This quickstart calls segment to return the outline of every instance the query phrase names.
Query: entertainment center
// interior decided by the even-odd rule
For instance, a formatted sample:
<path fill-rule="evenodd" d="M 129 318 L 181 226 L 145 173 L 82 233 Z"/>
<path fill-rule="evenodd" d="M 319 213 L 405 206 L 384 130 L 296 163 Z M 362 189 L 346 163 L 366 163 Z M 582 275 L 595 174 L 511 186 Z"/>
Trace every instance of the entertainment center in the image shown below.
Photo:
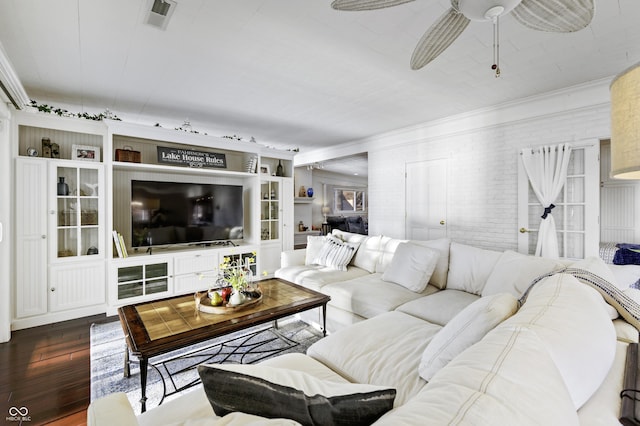
<path fill-rule="evenodd" d="M 214 285 L 219 266 L 227 255 L 252 260 L 251 268 L 256 276 L 271 276 L 280 264 L 280 252 L 293 248 L 293 164 L 294 152 L 268 148 L 257 143 L 110 120 L 95 121 L 20 110 L 15 115 L 12 125 L 15 189 L 13 202 L 16 219 L 14 262 L 12 329 L 18 329 L 100 313 L 115 314 L 119 306 L 199 291 Z M 283 176 L 271 175 L 274 170 L 282 170 Z M 122 241 L 118 251 L 115 241 Z"/>

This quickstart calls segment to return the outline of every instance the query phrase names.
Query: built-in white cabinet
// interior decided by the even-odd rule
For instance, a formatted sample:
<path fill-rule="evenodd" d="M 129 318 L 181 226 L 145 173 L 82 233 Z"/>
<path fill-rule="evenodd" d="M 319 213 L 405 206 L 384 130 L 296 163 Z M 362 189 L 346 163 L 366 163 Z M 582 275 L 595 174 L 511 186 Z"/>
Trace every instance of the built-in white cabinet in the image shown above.
<path fill-rule="evenodd" d="M 291 178 L 283 177 L 266 177 L 261 180 L 260 220 L 261 230 L 261 258 L 260 267 L 267 276 L 271 276 L 280 266 L 280 255 L 282 251 L 293 249 L 294 232 L 293 217 L 293 183 Z"/>
<path fill-rule="evenodd" d="M 110 305 L 117 306 L 134 303 L 149 299 L 149 297 L 170 296 L 173 266 L 171 256 L 137 256 L 132 258 L 124 259 L 112 265 L 112 275 L 116 280 L 110 280 Z"/>
<path fill-rule="evenodd" d="M 258 247 L 250 245 L 243 246 L 214 247 L 177 251 L 155 255 L 138 254 L 124 259 L 116 259 L 112 262 L 110 275 L 114 278 L 110 280 L 109 312 L 119 306 L 130 304 L 157 298 L 199 292 L 216 287 L 219 269 L 228 257 L 230 263 L 242 258 L 242 263 L 250 268 L 255 279 L 260 279 L 257 266 L 258 258 Z"/>
<path fill-rule="evenodd" d="M 201 253 L 194 253 L 186 255 L 178 255 L 174 257 L 174 269 L 175 273 L 174 284 L 175 293 L 179 294 L 200 291 L 210 285 L 209 283 L 216 280 L 219 263 L 219 253 L 208 251 Z"/>
<path fill-rule="evenodd" d="M 75 161 L 50 161 L 49 166 L 49 196 L 51 208 L 49 212 L 50 225 L 49 229 L 54 231 L 49 239 L 50 245 L 50 252 L 54 259 L 89 257 L 99 257 L 104 250 L 104 226 L 102 226 L 104 207 L 104 197 L 100 197 L 100 192 L 104 190 L 103 165 L 99 163 L 86 163 Z"/>
<path fill-rule="evenodd" d="M 95 165 L 85 168 L 71 161 L 63 165 L 62 161 L 50 162 L 40 159 L 17 158 L 16 163 L 16 212 L 22 212 L 16 215 L 16 253 L 15 318 L 22 321 L 26 326 L 65 317 L 47 316 L 52 313 L 105 304 L 105 272 L 104 257 L 100 253 L 104 251 L 104 229 L 99 222 L 104 210 L 102 201 L 96 197 L 76 194 L 57 196 L 57 177 L 62 170 L 69 176 L 73 172 L 79 180 L 87 172 L 97 182 L 102 182 L 102 165 Z M 105 309 L 98 306 L 97 311 Z"/>
<path fill-rule="evenodd" d="M 48 290 L 49 308 L 50 312 L 61 312 L 96 305 L 101 305 L 105 303 L 105 264 L 103 260 L 92 261 L 87 259 L 81 259 L 52 265 L 49 269 L 49 286 Z"/>
<path fill-rule="evenodd" d="M 19 110 L 15 115 L 12 124 L 14 139 L 12 153 L 15 160 L 15 281 L 12 286 L 14 305 L 12 327 L 18 329 L 104 312 L 115 314 L 117 306 L 209 289 L 225 257 L 240 256 L 250 263 L 256 279 L 272 274 L 280 266 L 280 251 L 293 248 L 293 152 L 275 150 L 255 143 L 116 121 L 94 121 Z M 159 213 L 152 197 L 147 197 L 148 204 L 144 209 L 134 208 L 132 190 L 134 181 L 160 182 L 185 186 L 212 185 L 241 188 L 234 203 L 243 210 L 239 222 L 228 222 L 223 213 L 214 213 L 228 204 L 222 196 L 218 204 L 202 205 L 202 197 L 189 195 L 186 215 L 199 215 L 196 225 L 145 228 L 146 216 Z M 173 232 L 170 243 L 156 243 Z M 194 231 L 209 235 L 191 240 Z M 115 245 L 114 232 L 119 243 Z"/>
<path fill-rule="evenodd" d="M 14 295 L 13 328 L 23 328 L 103 312 L 106 300 L 104 252 L 105 248 L 104 199 L 100 194 L 104 189 L 104 165 L 100 162 L 71 159 L 74 147 L 91 145 L 100 153 L 104 133 L 100 125 L 78 126 L 78 130 L 89 133 L 70 131 L 76 124 L 64 119 L 39 121 L 29 115 L 14 125 L 18 139 L 15 163 L 15 282 L 12 289 Z"/>

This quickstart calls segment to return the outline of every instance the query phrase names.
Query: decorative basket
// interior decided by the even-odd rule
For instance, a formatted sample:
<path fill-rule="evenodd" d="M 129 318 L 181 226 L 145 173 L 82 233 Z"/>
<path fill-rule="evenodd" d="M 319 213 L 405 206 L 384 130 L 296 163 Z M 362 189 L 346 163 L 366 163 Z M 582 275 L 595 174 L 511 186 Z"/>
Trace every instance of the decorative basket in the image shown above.
<path fill-rule="evenodd" d="M 134 151 L 130 146 L 126 146 L 121 149 L 115 149 L 115 161 L 126 162 L 141 163 L 141 153 L 138 151 Z"/>

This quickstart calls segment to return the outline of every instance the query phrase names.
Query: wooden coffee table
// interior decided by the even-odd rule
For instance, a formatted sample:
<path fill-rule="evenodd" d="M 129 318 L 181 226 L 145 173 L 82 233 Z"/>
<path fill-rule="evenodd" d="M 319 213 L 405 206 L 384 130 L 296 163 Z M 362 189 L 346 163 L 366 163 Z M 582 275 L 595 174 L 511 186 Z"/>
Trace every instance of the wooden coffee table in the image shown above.
<path fill-rule="evenodd" d="M 271 279 L 258 282 L 263 294 L 262 301 L 245 308 L 222 314 L 209 314 L 197 310 L 193 294 L 124 306 L 118 309 L 119 318 L 124 332 L 128 349 L 124 375 L 128 374 L 128 360 L 129 352 L 138 358 L 140 363 L 141 411 L 146 411 L 146 399 L 147 371 L 150 358 L 257 325 L 274 321 L 297 313 L 315 308 L 322 308 L 323 331 L 326 336 L 326 306 L 330 299 L 329 296 L 280 279 Z"/>

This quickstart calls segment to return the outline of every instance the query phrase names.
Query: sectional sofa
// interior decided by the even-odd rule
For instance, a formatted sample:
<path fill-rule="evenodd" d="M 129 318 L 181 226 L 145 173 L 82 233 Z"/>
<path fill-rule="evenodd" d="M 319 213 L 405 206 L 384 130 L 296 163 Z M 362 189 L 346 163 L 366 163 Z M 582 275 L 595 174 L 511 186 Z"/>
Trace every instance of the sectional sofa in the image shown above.
<path fill-rule="evenodd" d="M 446 424 L 591 425 L 619 425 L 619 420 L 627 347 L 638 342 L 639 312 L 637 290 L 626 288 L 630 279 L 638 280 L 637 271 L 610 267 L 597 257 L 574 262 L 538 258 L 509 251 L 497 252 L 445 240 L 405 241 L 379 236 L 364 236 L 334 232 L 334 251 L 328 250 L 327 239 L 310 239 L 307 249 L 283 254 L 283 266 L 276 275 L 331 295 L 328 317 L 330 335 L 311 346 L 306 354 L 283 355 L 255 365 L 212 365 L 199 367 L 204 386 L 136 417 L 124 394 L 114 394 L 93 402 L 88 410 L 88 424 L 193 425 L 306 424 L 442 425 Z"/>

